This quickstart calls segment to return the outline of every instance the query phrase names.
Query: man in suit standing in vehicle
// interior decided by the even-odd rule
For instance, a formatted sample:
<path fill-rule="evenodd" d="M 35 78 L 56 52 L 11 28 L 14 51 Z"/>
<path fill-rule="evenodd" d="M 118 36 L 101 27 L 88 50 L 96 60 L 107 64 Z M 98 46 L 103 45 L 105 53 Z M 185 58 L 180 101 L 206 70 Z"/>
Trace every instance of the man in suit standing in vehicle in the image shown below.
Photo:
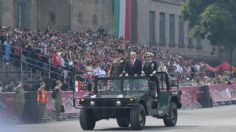
<path fill-rule="evenodd" d="M 131 52 L 130 54 L 130 58 L 127 62 L 125 66 L 125 70 L 124 72 L 126 76 L 137 77 L 141 75 L 142 65 L 142 61 L 138 59 L 137 60 L 137 56 L 136 52 Z"/>
<path fill-rule="evenodd" d="M 139 77 L 141 75 L 142 65 L 142 61 L 138 59 L 137 60 L 137 56 L 136 52 L 131 52 L 130 54 L 130 58 L 127 62 L 125 66 L 125 70 L 124 72 L 126 77 Z M 137 91 L 139 84 L 138 80 L 137 80 L 130 78 L 129 81 L 128 85 L 128 89 L 131 90 L 131 91 L 136 89 Z"/>

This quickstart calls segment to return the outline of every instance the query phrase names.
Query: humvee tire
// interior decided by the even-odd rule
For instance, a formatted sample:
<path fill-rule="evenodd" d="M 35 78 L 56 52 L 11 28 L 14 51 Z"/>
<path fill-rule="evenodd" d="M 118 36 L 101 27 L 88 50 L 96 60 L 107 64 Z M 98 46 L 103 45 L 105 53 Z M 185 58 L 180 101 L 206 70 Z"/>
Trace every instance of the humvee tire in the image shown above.
<path fill-rule="evenodd" d="M 131 128 L 134 130 L 140 130 L 144 128 L 145 126 L 146 118 L 146 114 L 144 106 L 141 104 L 138 105 L 138 106 L 131 109 L 130 114 L 130 120 Z"/>
<path fill-rule="evenodd" d="M 178 114 L 177 111 L 177 107 L 175 103 L 173 102 L 171 102 L 170 107 L 170 109 L 167 117 L 163 117 L 165 118 L 163 120 L 166 127 L 171 127 L 175 126 L 177 122 L 177 118 Z"/>
<path fill-rule="evenodd" d="M 83 109 L 80 111 L 80 116 L 79 116 L 81 128 L 84 130 L 93 130 L 95 126 L 96 121 L 93 119 L 93 113 L 90 111 Z"/>
<path fill-rule="evenodd" d="M 119 118 L 119 117 L 115 120 L 117 120 L 117 124 L 121 127 L 128 127 L 129 125 L 129 120 L 125 118 Z"/>

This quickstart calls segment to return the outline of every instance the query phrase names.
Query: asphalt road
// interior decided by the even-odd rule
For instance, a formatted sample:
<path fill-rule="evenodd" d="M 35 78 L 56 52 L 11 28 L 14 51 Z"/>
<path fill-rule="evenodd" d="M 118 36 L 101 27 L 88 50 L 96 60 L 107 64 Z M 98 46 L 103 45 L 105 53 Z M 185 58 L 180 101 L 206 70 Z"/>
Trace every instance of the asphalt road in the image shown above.
<path fill-rule="evenodd" d="M 147 131 L 170 132 L 236 132 L 236 105 L 230 105 L 226 106 L 220 106 L 211 108 L 195 109 L 191 109 L 179 110 L 178 121 L 177 126 L 169 128 L 165 127 L 162 120 L 151 117 L 148 117 L 146 121 L 146 127 L 141 131 Z M 20 124 L 12 123 L 8 124 L 0 125 L 0 131 L 3 132 L 78 132 L 83 130 L 80 127 L 78 119 L 68 119 L 65 121 L 59 121 L 61 122 L 52 121 L 44 123 L 36 124 Z M 129 128 L 119 128 L 115 120 L 102 120 L 97 122 L 95 127 L 95 131 L 133 131 Z"/>

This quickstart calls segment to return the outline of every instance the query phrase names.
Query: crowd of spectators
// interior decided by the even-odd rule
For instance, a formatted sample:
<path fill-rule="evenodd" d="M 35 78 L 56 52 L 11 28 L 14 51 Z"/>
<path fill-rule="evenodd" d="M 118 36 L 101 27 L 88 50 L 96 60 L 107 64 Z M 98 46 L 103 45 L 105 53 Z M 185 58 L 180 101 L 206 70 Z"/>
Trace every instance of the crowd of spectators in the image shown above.
<path fill-rule="evenodd" d="M 125 52 L 125 56 L 128 57 L 130 51 L 136 51 L 139 59 L 144 60 L 144 55 L 146 52 L 150 52 L 154 53 L 156 62 L 157 61 L 159 65 L 158 71 L 167 71 L 172 76 L 179 78 L 181 85 L 192 85 L 200 83 L 219 83 L 224 81 L 230 77 L 227 76 L 213 73 L 209 74 L 205 66 L 205 63 L 200 61 L 196 61 L 190 58 L 185 57 L 183 53 L 172 53 L 167 50 L 161 50 L 157 47 L 150 47 L 145 44 L 130 42 L 106 33 L 106 31 L 101 29 L 95 32 L 89 30 L 85 32 L 71 32 L 73 31 L 62 32 L 54 31 L 48 28 L 44 31 L 39 30 L 35 31 L 31 31 L 15 28 L 8 27 L 10 28 L 0 27 L 0 38 L 1 58 L 6 65 L 9 61 L 14 60 L 16 66 L 20 67 L 20 59 L 32 67 L 37 71 L 46 72 L 51 78 L 60 79 L 71 84 L 74 76 L 78 74 L 84 74 L 89 81 L 94 76 L 109 76 L 109 72 L 111 68 L 113 60 L 117 57 L 117 49 L 123 49 Z"/>

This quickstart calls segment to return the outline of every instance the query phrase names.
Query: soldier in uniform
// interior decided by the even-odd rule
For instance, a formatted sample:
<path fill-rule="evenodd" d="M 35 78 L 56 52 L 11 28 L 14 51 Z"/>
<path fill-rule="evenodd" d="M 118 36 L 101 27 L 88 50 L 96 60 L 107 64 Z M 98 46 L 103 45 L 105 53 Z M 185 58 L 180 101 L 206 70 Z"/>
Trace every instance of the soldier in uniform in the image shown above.
<path fill-rule="evenodd" d="M 146 55 L 146 61 L 143 67 L 142 72 L 142 76 L 146 76 L 150 78 L 150 80 L 155 82 L 155 83 L 158 88 L 158 82 L 156 74 L 157 72 L 158 66 L 157 62 L 153 60 L 154 54 L 150 52 L 147 52 Z"/>
<path fill-rule="evenodd" d="M 56 83 L 56 85 L 54 89 L 55 95 L 55 105 L 56 115 L 56 119 L 57 121 L 61 121 L 60 115 L 62 108 L 61 110 L 62 106 L 62 88 L 61 90 L 62 84 L 60 80 L 57 80 Z"/>
<path fill-rule="evenodd" d="M 39 112 L 39 122 L 41 122 L 45 112 L 47 99 L 47 94 L 48 96 L 46 89 L 46 84 L 44 82 L 40 82 L 40 86 L 38 90 L 37 97 Z"/>
<path fill-rule="evenodd" d="M 116 77 L 119 76 L 121 76 L 119 77 L 123 76 L 124 72 L 123 73 L 126 62 L 126 60 L 124 56 L 124 51 L 120 49 L 117 50 L 117 56 L 118 54 L 117 58 L 113 61 L 112 67 L 110 72 L 110 76 Z M 113 90 L 118 91 L 116 90 L 120 91 L 121 89 L 120 90 L 121 86 L 121 83 L 119 81 L 115 81 L 114 84 Z"/>
<path fill-rule="evenodd" d="M 22 119 L 23 109 L 24 111 L 25 99 L 23 85 L 23 83 L 22 82 L 18 82 L 17 86 L 14 88 L 14 89 L 16 96 L 15 102 L 16 108 L 16 113 L 18 118 L 21 119 Z"/>
<path fill-rule="evenodd" d="M 124 51 L 120 49 L 116 51 L 118 52 L 118 58 L 116 59 L 115 60 L 112 65 L 111 72 L 110 71 L 110 76 L 122 76 L 123 74 L 124 69 L 126 62 L 126 60 L 124 56 Z"/>

